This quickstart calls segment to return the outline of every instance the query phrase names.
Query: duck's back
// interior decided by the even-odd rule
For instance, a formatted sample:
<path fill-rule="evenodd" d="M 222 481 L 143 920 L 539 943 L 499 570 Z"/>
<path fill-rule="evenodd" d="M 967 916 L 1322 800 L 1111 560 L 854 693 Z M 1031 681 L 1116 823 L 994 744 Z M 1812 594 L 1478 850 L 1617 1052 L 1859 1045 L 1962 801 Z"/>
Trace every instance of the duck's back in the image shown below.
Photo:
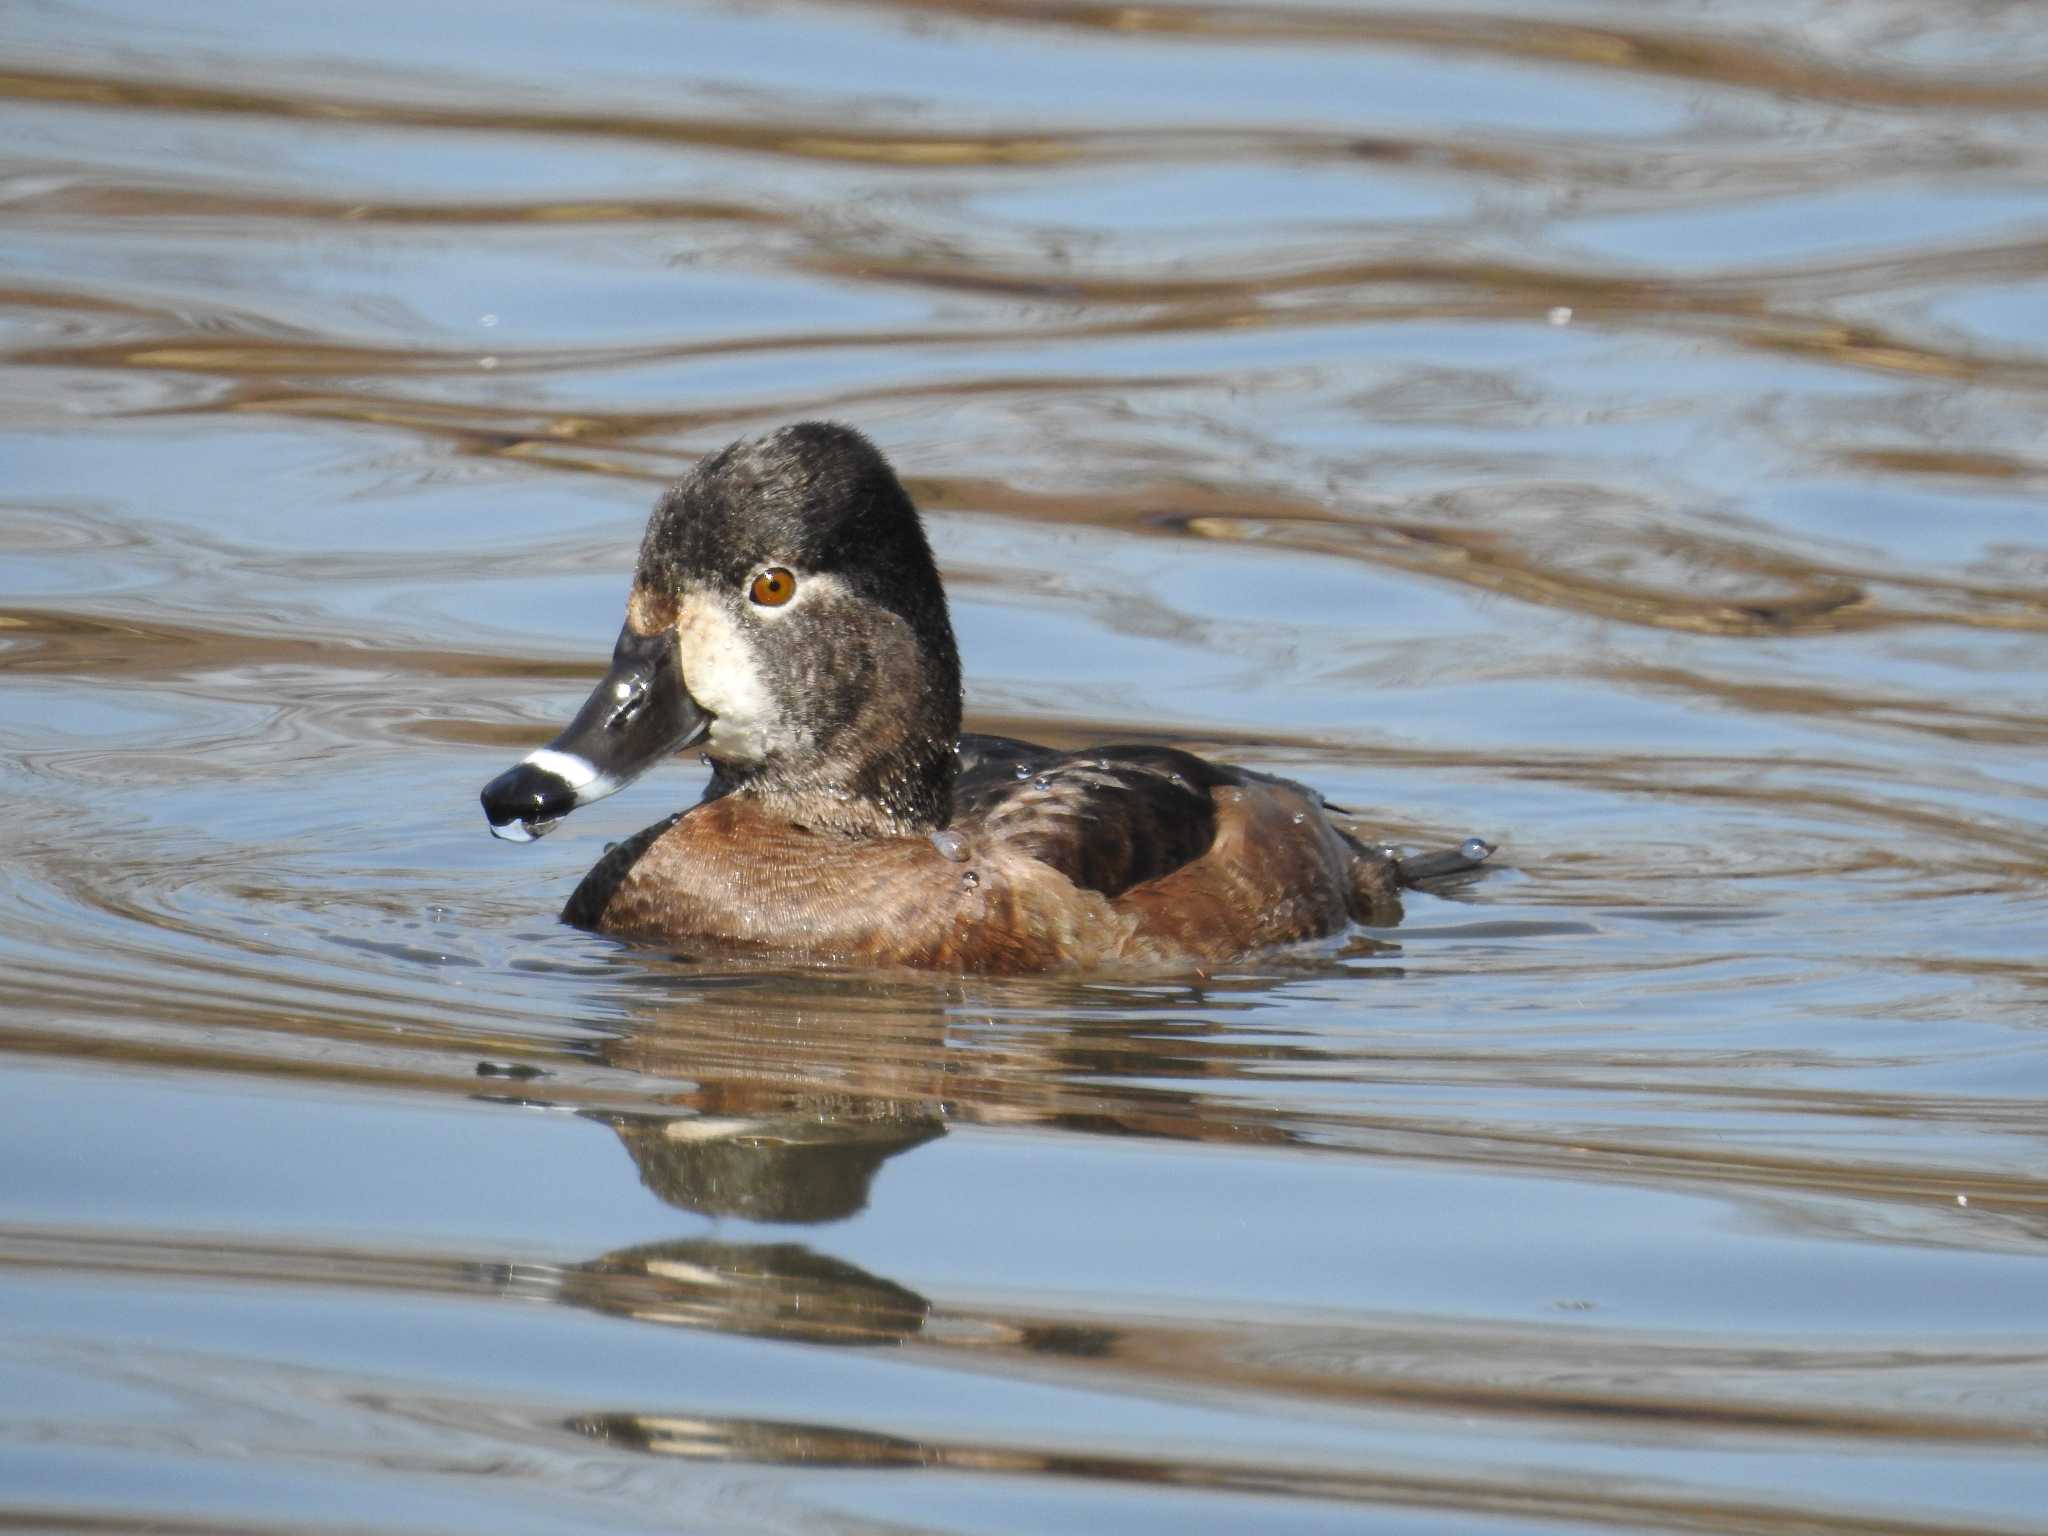
<path fill-rule="evenodd" d="M 954 830 L 967 839 L 1012 848 L 1048 866 L 1081 890 L 1097 893 L 1132 924 L 1131 952 L 1149 959 L 1217 960 L 1339 931 L 1348 921 L 1393 925 L 1402 915 L 1395 866 L 1383 853 L 1360 845 L 1332 823 L 1320 795 L 1300 784 L 1156 745 L 1122 745 L 1065 753 L 1000 738 L 965 736 L 961 742 L 962 774 L 955 793 Z"/>
<path fill-rule="evenodd" d="M 1215 840 L 1217 807 L 1212 792 L 1226 783 L 1214 764 L 1173 749 L 1129 744 L 1071 753 L 999 737 L 964 735 L 959 742 L 961 773 L 955 787 L 952 826 L 958 833 L 995 838 L 1052 866 L 1077 886 L 1113 898 L 1200 858 Z"/>

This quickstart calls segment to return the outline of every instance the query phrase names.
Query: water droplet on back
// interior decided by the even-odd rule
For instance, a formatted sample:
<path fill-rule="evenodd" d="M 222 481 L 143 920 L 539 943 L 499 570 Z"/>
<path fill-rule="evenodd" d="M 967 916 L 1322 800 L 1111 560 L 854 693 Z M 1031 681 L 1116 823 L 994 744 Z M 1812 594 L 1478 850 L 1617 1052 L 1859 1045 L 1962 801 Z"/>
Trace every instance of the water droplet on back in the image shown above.
<path fill-rule="evenodd" d="M 1028 765 L 1021 763 L 1015 767 L 1015 777 L 1020 781 L 1030 777 L 1031 771 Z"/>
<path fill-rule="evenodd" d="M 972 889 L 978 886 L 979 880 L 978 874 L 973 869 L 963 873 L 961 877 L 961 886 Z"/>
<path fill-rule="evenodd" d="M 938 830 L 929 834 L 929 839 L 936 850 L 946 859 L 953 862 L 963 862 L 968 856 L 966 839 L 957 832 L 949 830 Z"/>
<path fill-rule="evenodd" d="M 1049 775 L 1040 775 L 1033 782 L 1033 788 L 1042 791 L 1049 789 L 1051 784 L 1051 779 Z"/>

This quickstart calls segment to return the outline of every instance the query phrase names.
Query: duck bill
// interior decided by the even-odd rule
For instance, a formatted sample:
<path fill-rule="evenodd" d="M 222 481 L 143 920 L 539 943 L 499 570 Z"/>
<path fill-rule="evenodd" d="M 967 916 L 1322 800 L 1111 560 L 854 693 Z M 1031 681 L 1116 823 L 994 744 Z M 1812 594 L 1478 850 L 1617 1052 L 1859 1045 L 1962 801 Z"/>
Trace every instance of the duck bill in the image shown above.
<path fill-rule="evenodd" d="M 521 843 L 542 836 L 570 811 L 619 791 L 659 759 L 689 747 L 706 733 L 712 720 L 685 688 L 673 634 L 642 635 L 625 626 L 616 644 L 610 668 L 563 733 L 485 786 L 480 798 L 493 835 Z"/>

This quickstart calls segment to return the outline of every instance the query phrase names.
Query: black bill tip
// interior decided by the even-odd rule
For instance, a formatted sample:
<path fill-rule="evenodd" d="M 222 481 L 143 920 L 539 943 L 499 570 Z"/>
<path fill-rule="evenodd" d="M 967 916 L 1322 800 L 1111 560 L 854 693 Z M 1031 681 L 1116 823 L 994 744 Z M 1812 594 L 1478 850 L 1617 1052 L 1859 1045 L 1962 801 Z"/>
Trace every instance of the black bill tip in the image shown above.
<path fill-rule="evenodd" d="M 529 841 L 543 835 L 579 803 L 578 786 L 564 775 L 529 759 L 492 779 L 481 792 L 481 803 L 493 835 L 512 841 Z"/>

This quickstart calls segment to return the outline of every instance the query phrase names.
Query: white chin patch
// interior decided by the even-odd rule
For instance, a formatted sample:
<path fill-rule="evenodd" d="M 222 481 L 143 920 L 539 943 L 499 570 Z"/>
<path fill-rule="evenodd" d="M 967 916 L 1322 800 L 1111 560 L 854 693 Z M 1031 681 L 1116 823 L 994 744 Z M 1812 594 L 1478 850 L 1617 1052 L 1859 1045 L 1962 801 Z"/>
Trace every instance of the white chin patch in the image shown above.
<path fill-rule="evenodd" d="M 678 656 L 687 690 L 714 719 L 706 746 L 714 757 L 743 764 L 759 763 L 784 742 L 787 729 L 747 637 L 722 607 L 718 594 L 701 590 L 687 593 L 677 631 Z"/>

